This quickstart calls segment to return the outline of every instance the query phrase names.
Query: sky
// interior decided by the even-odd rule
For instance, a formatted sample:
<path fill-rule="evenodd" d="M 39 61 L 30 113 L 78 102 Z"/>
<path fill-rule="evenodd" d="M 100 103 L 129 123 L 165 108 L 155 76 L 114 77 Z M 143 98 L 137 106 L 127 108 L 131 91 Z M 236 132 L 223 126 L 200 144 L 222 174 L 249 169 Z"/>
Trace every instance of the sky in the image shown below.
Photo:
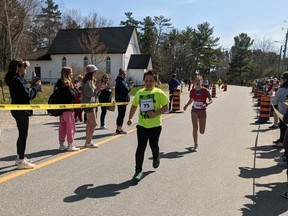
<path fill-rule="evenodd" d="M 125 0 L 121 1 L 117 0 L 54 0 L 55 3 L 59 5 L 59 9 L 63 12 L 73 9 L 78 10 L 82 16 L 87 16 L 93 12 L 97 12 L 99 16 L 103 17 L 112 22 L 112 26 L 120 26 L 120 21 L 126 21 L 125 12 L 132 12 L 135 20 L 141 21 L 148 16 L 153 17 L 162 15 L 166 18 L 171 19 L 172 26 L 180 30 L 185 30 L 187 26 L 194 28 L 199 24 L 207 22 L 214 28 L 214 37 L 220 37 L 219 45 L 226 49 L 230 49 L 234 42 L 234 37 L 242 33 L 246 33 L 250 37 L 256 42 L 270 41 L 272 46 L 275 50 L 280 49 L 281 44 L 285 44 L 285 40 L 288 27 L 288 0 L 144 0 L 140 1 L 134 0 Z"/>

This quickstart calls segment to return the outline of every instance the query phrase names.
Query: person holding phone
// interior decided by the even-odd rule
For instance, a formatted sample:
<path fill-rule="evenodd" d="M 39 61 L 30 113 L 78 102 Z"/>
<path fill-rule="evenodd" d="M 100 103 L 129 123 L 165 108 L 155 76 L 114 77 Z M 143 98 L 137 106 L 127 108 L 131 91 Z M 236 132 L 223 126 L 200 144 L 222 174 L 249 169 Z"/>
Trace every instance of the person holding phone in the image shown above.
<path fill-rule="evenodd" d="M 30 100 L 35 98 L 41 86 L 41 80 L 36 81 L 33 86 L 29 89 L 27 85 L 27 82 L 24 77 L 27 71 L 26 70 L 30 65 L 30 63 L 21 59 L 12 59 L 9 64 L 8 71 L 5 76 L 5 83 L 8 85 L 11 99 L 11 104 L 30 104 Z M 11 113 L 16 122 L 18 131 L 17 148 L 17 155 L 16 164 L 18 169 L 32 169 L 36 166 L 32 162 L 25 157 L 26 144 L 28 135 L 29 123 L 29 117 L 33 115 L 33 110 L 11 110 Z"/>
<path fill-rule="evenodd" d="M 288 93 L 288 71 L 285 71 L 281 77 L 280 82 L 280 87 L 275 93 L 274 97 L 272 97 L 270 101 L 272 105 L 277 106 L 279 111 L 282 115 L 285 115 L 287 108 L 285 105 L 285 103 L 287 99 L 286 97 Z M 273 142 L 277 148 L 281 148 L 283 147 L 283 143 L 284 137 L 287 127 L 283 120 L 279 119 L 279 123 L 280 135 L 279 139 L 278 139 L 274 141 Z"/>

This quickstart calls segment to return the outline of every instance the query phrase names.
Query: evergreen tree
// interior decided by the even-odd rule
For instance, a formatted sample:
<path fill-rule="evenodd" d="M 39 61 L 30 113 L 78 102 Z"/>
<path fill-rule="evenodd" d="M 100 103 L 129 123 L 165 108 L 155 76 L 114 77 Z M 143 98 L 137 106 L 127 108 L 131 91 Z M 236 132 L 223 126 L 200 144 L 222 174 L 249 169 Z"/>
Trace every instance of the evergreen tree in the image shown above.
<path fill-rule="evenodd" d="M 221 39 L 217 37 L 215 39 L 213 35 L 214 31 L 214 28 L 209 26 L 211 25 L 205 21 L 204 23 L 197 25 L 197 29 L 195 34 L 195 38 L 194 42 L 197 48 L 198 54 L 197 52 L 196 59 L 197 59 L 196 66 L 196 71 L 204 75 L 210 74 L 211 66 L 214 64 L 215 60 L 215 55 L 220 52 L 221 52 L 218 47 L 218 49 L 215 48 L 219 45 L 218 42 Z"/>
<path fill-rule="evenodd" d="M 157 34 L 156 31 L 155 24 L 150 16 L 146 16 L 148 17 L 144 18 L 143 22 L 141 22 L 142 26 L 141 30 L 142 32 L 139 39 L 140 47 L 142 53 L 149 54 L 153 55 L 155 52 L 156 42 L 156 38 Z"/>
<path fill-rule="evenodd" d="M 38 39 L 38 47 L 40 48 L 45 47 L 49 47 L 50 46 L 58 31 L 61 27 L 62 26 L 61 21 L 61 13 L 59 9 L 58 10 L 58 5 L 53 2 L 53 0 L 47 0 L 45 1 L 46 7 L 41 7 L 41 12 L 36 18 L 34 30 L 35 34 L 39 36 Z"/>
<path fill-rule="evenodd" d="M 139 28 L 140 21 L 135 20 L 132 15 L 134 14 L 131 12 L 126 12 L 124 13 L 127 18 L 127 20 L 125 21 L 120 21 L 120 25 L 125 26 L 135 26 L 137 30 L 138 27 Z"/>
<path fill-rule="evenodd" d="M 231 49 L 231 61 L 229 65 L 229 71 L 227 75 L 229 79 L 229 82 L 231 82 L 234 84 L 240 84 L 240 82 L 248 71 L 248 65 L 251 60 L 252 55 L 252 51 L 248 49 L 253 45 L 253 41 L 246 33 L 242 33 L 235 37 L 234 38 L 234 44 Z"/>

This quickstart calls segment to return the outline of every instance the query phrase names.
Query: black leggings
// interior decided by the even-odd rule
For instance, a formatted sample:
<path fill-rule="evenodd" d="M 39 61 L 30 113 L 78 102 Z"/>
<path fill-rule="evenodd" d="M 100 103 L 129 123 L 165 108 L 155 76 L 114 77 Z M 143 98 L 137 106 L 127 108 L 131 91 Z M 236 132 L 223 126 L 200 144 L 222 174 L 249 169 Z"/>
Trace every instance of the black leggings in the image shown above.
<path fill-rule="evenodd" d="M 155 159 L 159 157 L 159 146 L 158 144 L 160 135 L 162 128 L 161 126 L 156 127 L 152 128 L 145 128 L 141 126 L 137 125 L 137 136 L 138 144 L 135 157 L 136 159 L 136 170 L 141 170 L 142 172 L 142 167 L 144 159 L 144 155 L 147 145 L 148 140 L 149 140 L 149 144 L 152 152 L 153 159 Z"/>
<path fill-rule="evenodd" d="M 279 122 L 280 136 L 280 140 L 278 141 L 283 142 L 285 134 L 287 127 L 285 123 L 280 119 Z"/>
<path fill-rule="evenodd" d="M 109 107 L 101 107 L 101 109 L 100 122 L 101 126 L 105 126 L 105 117 L 107 112 L 107 108 Z"/>
<path fill-rule="evenodd" d="M 28 113 L 24 111 L 20 111 L 12 110 L 11 113 L 14 118 L 15 118 L 17 126 L 18 131 L 17 148 L 17 155 L 19 155 L 19 159 L 24 159 L 25 151 L 26 147 L 26 143 L 28 135 L 29 121 L 29 115 Z"/>
<path fill-rule="evenodd" d="M 123 124 L 124 119 L 126 111 L 126 106 L 128 105 L 119 105 L 117 106 L 118 114 L 116 121 L 116 125 L 118 126 L 122 126 Z"/>

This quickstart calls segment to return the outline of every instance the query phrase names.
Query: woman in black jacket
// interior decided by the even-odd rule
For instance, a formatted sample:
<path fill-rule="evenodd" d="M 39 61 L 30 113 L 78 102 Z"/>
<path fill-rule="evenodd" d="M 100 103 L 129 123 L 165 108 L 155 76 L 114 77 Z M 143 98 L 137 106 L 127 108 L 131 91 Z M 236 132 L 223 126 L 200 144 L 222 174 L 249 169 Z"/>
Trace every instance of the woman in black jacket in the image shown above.
<path fill-rule="evenodd" d="M 116 78 L 115 91 L 115 101 L 118 102 L 129 102 L 130 100 L 130 91 L 134 84 L 133 82 L 128 85 L 125 80 L 125 79 L 127 75 L 126 71 L 120 68 L 119 70 L 119 74 Z M 122 129 L 122 127 L 126 111 L 127 104 L 124 105 L 118 105 L 117 107 L 118 111 L 118 115 L 116 120 L 116 124 L 117 128 L 116 129 L 116 134 L 127 134 L 127 132 Z"/>
<path fill-rule="evenodd" d="M 35 99 L 37 92 L 41 85 L 41 81 L 39 79 L 31 89 L 28 88 L 27 83 L 24 77 L 26 73 L 26 68 L 31 65 L 28 61 L 24 61 L 21 59 L 12 59 L 9 65 L 8 71 L 5 76 L 5 82 L 9 88 L 11 100 L 11 104 L 30 104 L 30 100 Z M 35 164 L 31 163 L 25 156 L 25 152 L 28 133 L 29 123 L 29 117 L 33 114 L 32 110 L 11 110 L 11 115 L 15 118 L 19 135 L 17 141 L 17 157 L 16 164 L 18 169 L 31 169 L 35 167 Z"/>
<path fill-rule="evenodd" d="M 98 99 L 100 103 L 107 103 L 111 102 L 112 98 L 112 90 L 109 85 L 109 77 L 106 73 L 105 75 L 103 75 L 101 82 L 105 87 L 101 92 Z M 101 108 L 100 125 L 100 129 L 108 129 L 107 125 L 106 127 L 105 124 L 105 118 L 107 111 L 108 106 L 102 106 Z"/>

